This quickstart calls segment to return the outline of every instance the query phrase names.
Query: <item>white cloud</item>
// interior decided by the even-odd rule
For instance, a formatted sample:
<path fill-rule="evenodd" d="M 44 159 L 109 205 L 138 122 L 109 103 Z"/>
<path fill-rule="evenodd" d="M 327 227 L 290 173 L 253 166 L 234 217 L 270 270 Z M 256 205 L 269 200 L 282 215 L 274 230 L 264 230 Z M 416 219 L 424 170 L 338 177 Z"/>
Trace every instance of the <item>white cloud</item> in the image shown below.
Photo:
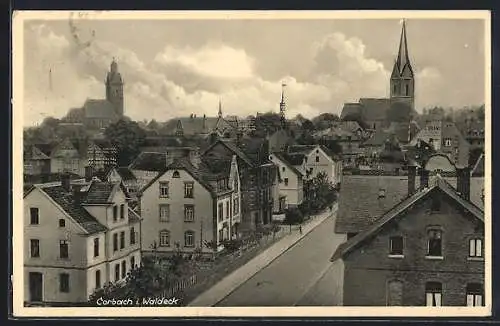
<path fill-rule="evenodd" d="M 234 48 L 227 44 L 209 43 L 199 48 L 179 47 L 171 44 L 155 55 L 151 62 L 146 62 L 133 51 L 117 44 L 93 40 L 86 47 L 79 34 L 70 39 L 57 35 L 46 26 L 40 25 L 26 31 L 25 94 L 25 125 L 41 120 L 44 114 L 59 117 L 63 116 L 69 108 L 81 106 L 86 98 L 104 98 L 104 78 L 113 57 L 117 59 L 125 84 L 125 113 L 134 120 L 153 119 L 164 121 L 173 117 L 192 113 L 212 115 L 217 114 L 219 97 L 223 102 L 224 114 L 237 114 L 243 116 L 271 110 L 278 111 L 281 91 L 281 81 L 287 81 L 286 96 L 289 115 L 294 116 L 299 113 L 306 117 L 312 117 L 323 112 L 339 113 L 344 102 L 356 100 L 360 97 L 383 97 L 387 94 L 389 73 L 382 63 L 366 55 L 365 46 L 359 39 L 347 37 L 340 33 L 331 34 L 313 45 L 311 62 L 296 62 L 312 68 L 307 83 L 292 76 L 284 76 L 277 80 L 267 80 L 258 75 L 254 69 L 257 59 L 251 57 L 243 48 Z M 432 85 L 440 82 L 439 71 L 429 68 L 422 71 L 419 78 L 425 81 L 424 92 L 433 91 Z M 52 69 L 52 90 L 49 94 L 48 69 Z"/>

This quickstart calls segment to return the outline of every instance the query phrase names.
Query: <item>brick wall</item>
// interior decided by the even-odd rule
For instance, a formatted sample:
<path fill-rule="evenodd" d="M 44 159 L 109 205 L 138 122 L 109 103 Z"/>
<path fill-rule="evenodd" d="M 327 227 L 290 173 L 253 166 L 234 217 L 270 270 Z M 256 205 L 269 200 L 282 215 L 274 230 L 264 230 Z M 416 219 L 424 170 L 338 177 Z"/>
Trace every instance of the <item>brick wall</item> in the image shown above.
<path fill-rule="evenodd" d="M 403 304 L 413 306 L 425 305 L 425 283 L 433 281 L 442 283 L 442 305 L 457 306 L 465 305 L 465 293 L 467 283 L 479 283 L 484 284 L 484 261 L 470 261 L 469 256 L 469 239 L 479 237 L 484 239 L 484 224 L 477 220 L 463 211 L 460 206 L 436 190 L 430 195 L 441 200 L 441 210 L 437 213 L 431 211 L 431 197 L 421 202 L 408 212 L 387 225 L 374 238 L 367 240 L 344 258 L 345 269 L 344 292 L 344 305 L 382 305 L 386 305 L 386 285 L 388 281 L 395 279 L 403 282 Z M 442 244 L 443 260 L 430 260 L 426 258 L 427 248 L 427 226 L 438 226 L 442 228 Z M 404 258 L 389 258 L 389 240 L 390 236 L 404 236 Z"/>

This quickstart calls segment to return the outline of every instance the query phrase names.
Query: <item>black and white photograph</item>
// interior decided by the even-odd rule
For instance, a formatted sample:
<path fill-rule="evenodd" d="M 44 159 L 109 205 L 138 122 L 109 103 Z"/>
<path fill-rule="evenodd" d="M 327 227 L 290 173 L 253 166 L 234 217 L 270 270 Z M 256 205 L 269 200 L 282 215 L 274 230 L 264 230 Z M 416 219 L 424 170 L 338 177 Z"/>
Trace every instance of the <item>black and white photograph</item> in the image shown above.
<path fill-rule="evenodd" d="M 490 13 L 485 11 L 324 11 L 124 12 L 17 11 L 13 18 L 13 298 L 15 316 L 367 316 L 491 316 L 491 54 Z"/>

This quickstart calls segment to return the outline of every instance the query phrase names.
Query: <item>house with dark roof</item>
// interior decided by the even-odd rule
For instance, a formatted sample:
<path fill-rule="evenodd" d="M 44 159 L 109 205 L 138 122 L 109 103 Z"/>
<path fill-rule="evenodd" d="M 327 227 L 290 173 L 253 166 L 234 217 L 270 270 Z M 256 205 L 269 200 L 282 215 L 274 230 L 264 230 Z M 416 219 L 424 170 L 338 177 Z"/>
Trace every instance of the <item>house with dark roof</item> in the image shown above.
<path fill-rule="evenodd" d="M 342 174 L 343 166 L 342 159 L 337 156 L 332 154 L 325 146 L 317 145 L 294 145 L 288 147 L 287 153 L 292 163 L 293 162 L 300 163 L 300 165 L 294 165 L 304 175 L 306 179 L 315 177 L 322 172 L 326 174 L 331 183 L 337 186 L 342 182 Z M 300 159 L 302 156 L 302 162 Z"/>
<path fill-rule="evenodd" d="M 334 232 L 346 234 L 348 240 L 339 246 L 331 260 L 343 264 L 343 278 L 342 305 L 347 306 L 480 306 L 485 305 L 484 278 L 485 236 L 484 229 L 484 198 L 473 193 L 480 193 L 476 187 L 484 187 L 484 183 L 474 183 L 467 168 L 455 168 L 446 156 L 434 155 L 418 173 L 415 166 L 410 167 L 408 177 L 346 176 L 339 197 L 339 210 Z M 451 178 L 449 172 L 454 172 Z"/>
<path fill-rule="evenodd" d="M 199 251 L 206 254 L 213 254 L 223 249 L 224 241 L 238 237 L 241 220 L 241 206 L 240 179 L 236 155 L 229 160 L 208 160 L 191 157 L 182 157 L 176 158 L 164 167 L 163 171 L 148 183 L 140 192 L 140 207 L 141 215 L 144 219 L 141 228 L 143 241 L 142 245 L 143 251 L 148 252 L 154 247 L 161 253 L 171 253 L 178 249 L 187 255 Z"/>
<path fill-rule="evenodd" d="M 273 196 L 274 184 L 276 180 L 276 170 L 275 166 L 269 159 L 268 143 L 265 139 L 247 138 L 243 137 L 238 143 L 227 140 L 217 140 L 202 153 L 203 158 L 209 161 L 226 160 L 236 155 L 241 180 L 242 212 L 242 229 L 253 229 L 258 225 L 265 225 L 271 223 L 273 207 Z"/>
<path fill-rule="evenodd" d="M 72 180 L 69 174 L 62 174 L 60 181 L 33 185 L 23 196 L 24 212 L 24 237 L 25 241 L 24 264 L 24 301 L 31 303 L 58 304 L 83 303 L 88 301 L 90 295 L 97 289 L 102 287 L 109 282 L 122 284 L 128 272 L 141 263 L 140 244 L 140 217 L 129 208 L 125 196 L 118 183 L 92 181 Z"/>
<path fill-rule="evenodd" d="M 32 145 L 28 144 L 23 147 L 23 164 L 24 168 L 23 170 L 23 174 L 28 175 L 37 175 L 50 173 L 50 163 L 51 161 L 50 156 L 50 152 L 48 153 L 44 152 L 40 147 L 35 144 Z"/>
<path fill-rule="evenodd" d="M 342 154 L 343 166 L 347 168 L 351 168 L 356 166 L 359 158 L 363 156 L 363 149 L 360 147 L 363 140 L 360 135 L 351 131 L 347 130 L 343 128 L 332 128 L 316 132 L 314 136 L 316 139 L 320 139 L 322 141 L 335 141 L 342 149 Z"/>
<path fill-rule="evenodd" d="M 94 170 L 102 170 L 106 169 L 110 167 L 116 166 L 117 162 L 117 148 L 108 141 L 103 139 L 94 139 L 89 141 L 88 147 L 87 149 L 88 165 L 92 166 Z"/>
<path fill-rule="evenodd" d="M 270 154 L 270 159 L 277 167 L 280 176 L 276 186 L 278 189 L 279 196 L 278 198 L 284 202 L 279 204 L 280 211 L 288 207 L 296 207 L 302 203 L 304 199 L 304 186 L 303 182 L 304 176 L 302 172 L 294 166 L 290 161 L 294 159 L 289 159 L 287 153 L 275 152 Z"/>
<path fill-rule="evenodd" d="M 85 168 L 88 164 L 88 142 L 81 139 L 76 139 L 66 138 L 54 147 L 50 155 L 51 161 L 51 173 L 57 173 L 70 172 L 82 176 L 85 174 Z"/>

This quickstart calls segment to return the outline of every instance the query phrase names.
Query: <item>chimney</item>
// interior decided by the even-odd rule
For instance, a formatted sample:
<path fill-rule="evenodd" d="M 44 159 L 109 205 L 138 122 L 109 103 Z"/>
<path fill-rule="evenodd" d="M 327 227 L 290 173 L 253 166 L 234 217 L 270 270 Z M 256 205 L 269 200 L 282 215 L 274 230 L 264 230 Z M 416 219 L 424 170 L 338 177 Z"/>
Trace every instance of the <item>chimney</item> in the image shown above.
<path fill-rule="evenodd" d="M 203 127 L 202 127 L 204 131 L 206 128 L 206 116 L 204 113 L 203 118 Z"/>
<path fill-rule="evenodd" d="M 168 150 L 170 151 L 165 152 L 165 167 L 167 167 L 171 164 L 173 163 L 174 159 L 174 154 L 173 156 L 172 150 Z"/>
<path fill-rule="evenodd" d="M 85 180 L 86 182 L 90 182 L 92 179 L 94 173 L 93 168 L 92 166 L 86 166 L 85 169 Z"/>
<path fill-rule="evenodd" d="M 429 184 L 429 171 L 424 168 L 423 167 L 420 171 L 420 188 L 428 188 Z"/>
<path fill-rule="evenodd" d="M 468 167 L 463 167 L 465 168 L 457 168 L 457 189 L 461 196 L 462 197 L 467 200 L 470 200 L 470 172 Z"/>
<path fill-rule="evenodd" d="M 409 166 L 408 167 L 408 196 L 410 196 L 415 192 L 416 188 L 416 174 L 417 168 L 415 165 L 411 165 Z"/>
<path fill-rule="evenodd" d="M 82 186 L 78 184 L 79 185 L 74 184 L 72 188 L 73 194 L 73 203 L 76 205 L 80 205 L 82 201 L 83 195 L 84 194 L 81 190 L 81 188 Z"/>
<path fill-rule="evenodd" d="M 60 177 L 61 181 L 61 185 L 66 192 L 70 192 L 71 190 L 71 185 L 70 183 L 71 179 L 71 175 L 68 173 L 62 173 Z"/>

